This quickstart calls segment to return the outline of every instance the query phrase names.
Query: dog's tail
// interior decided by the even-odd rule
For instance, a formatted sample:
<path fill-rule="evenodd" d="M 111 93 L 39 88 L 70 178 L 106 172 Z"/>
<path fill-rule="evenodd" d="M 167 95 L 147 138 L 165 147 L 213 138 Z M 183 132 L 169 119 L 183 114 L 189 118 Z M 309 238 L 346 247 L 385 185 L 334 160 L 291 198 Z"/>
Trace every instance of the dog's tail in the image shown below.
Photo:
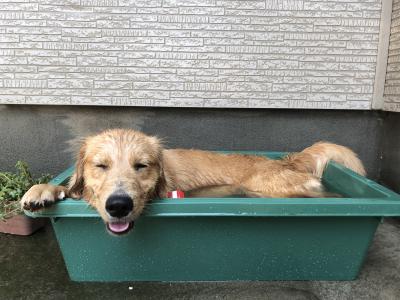
<path fill-rule="evenodd" d="M 318 142 L 298 153 L 291 154 L 285 159 L 298 170 L 304 172 L 311 172 L 320 179 L 329 161 L 332 160 L 343 165 L 348 168 L 365 177 L 366 172 L 362 163 L 355 153 L 347 147 L 327 142 Z"/>

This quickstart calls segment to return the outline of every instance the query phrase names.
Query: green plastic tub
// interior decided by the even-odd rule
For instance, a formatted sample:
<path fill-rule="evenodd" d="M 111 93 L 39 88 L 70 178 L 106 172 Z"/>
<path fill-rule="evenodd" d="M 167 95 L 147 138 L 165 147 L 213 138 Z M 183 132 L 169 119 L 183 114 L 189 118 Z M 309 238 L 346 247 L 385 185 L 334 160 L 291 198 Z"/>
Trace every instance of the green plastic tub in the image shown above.
<path fill-rule="evenodd" d="M 135 228 L 127 236 L 115 237 L 108 234 L 99 215 L 82 200 L 67 199 L 41 212 L 27 214 L 32 216 L 50 217 L 71 279 L 75 281 L 219 281 L 242 280 L 351 280 L 356 278 L 378 225 L 383 216 L 400 216 L 400 196 L 376 183 L 332 162 L 324 172 L 323 181 L 328 190 L 339 193 L 345 197 L 328 199 L 292 198 L 207 198 L 163 199 L 154 201 L 148 211 L 135 222 Z M 65 184 L 73 171 L 72 167 L 52 180 L 52 184 Z M 284 153 L 260 152 L 250 152 L 278 159 Z"/>

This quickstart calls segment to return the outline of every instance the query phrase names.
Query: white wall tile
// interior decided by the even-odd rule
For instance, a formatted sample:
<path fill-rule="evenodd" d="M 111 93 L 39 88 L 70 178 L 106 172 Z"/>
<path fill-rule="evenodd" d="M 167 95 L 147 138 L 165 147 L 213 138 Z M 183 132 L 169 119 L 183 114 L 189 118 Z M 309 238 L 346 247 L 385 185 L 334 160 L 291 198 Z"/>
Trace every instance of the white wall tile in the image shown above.
<path fill-rule="evenodd" d="M 373 90 L 380 25 L 381 0 L 356 1 L 352 0 L 250 0 L 41 0 L 11 1 L 4 0 L 0 6 L 0 103 L 16 103 L 87 105 L 210 107 L 317 108 L 326 109 L 370 109 Z M 394 8 L 389 63 L 385 94 L 387 109 L 398 109 L 400 105 L 400 51 L 400 0 L 394 0 Z"/>

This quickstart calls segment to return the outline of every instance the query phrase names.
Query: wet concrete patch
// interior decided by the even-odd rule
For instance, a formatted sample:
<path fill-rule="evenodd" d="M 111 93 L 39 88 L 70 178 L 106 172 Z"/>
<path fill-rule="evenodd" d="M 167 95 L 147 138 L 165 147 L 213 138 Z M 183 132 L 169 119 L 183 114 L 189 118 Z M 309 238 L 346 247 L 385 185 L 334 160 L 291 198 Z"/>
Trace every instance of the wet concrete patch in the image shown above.
<path fill-rule="evenodd" d="M 46 227 L 30 237 L 19 237 L 0 233 L 0 299 L 153 299 L 300 299 L 314 300 L 319 299 L 400 299 L 400 246 L 399 221 L 390 219 L 379 226 L 365 263 L 358 279 L 354 281 L 338 282 L 308 281 L 235 282 L 202 282 L 180 283 L 146 282 L 100 283 L 78 283 L 70 281 L 51 226 Z"/>

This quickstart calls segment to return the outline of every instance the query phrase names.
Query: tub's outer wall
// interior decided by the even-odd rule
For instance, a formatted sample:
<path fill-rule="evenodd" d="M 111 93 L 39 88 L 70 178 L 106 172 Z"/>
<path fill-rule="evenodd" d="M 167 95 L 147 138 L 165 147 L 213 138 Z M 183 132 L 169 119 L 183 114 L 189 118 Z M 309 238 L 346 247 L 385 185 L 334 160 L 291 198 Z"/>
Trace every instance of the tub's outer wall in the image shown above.
<path fill-rule="evenodd" d="M 237 280 L 351 280 L 356 278 L 379 221 L 379 217 L 258 217 L 191 217 L 165 218 L 143 217 L 137 221 L 133 231 L 124 237 L 116 238 L 107 233 L 104 225 L 100 218 L 59 218 L 53 221 L 54 229 L 68 269 L 71 279 L 75 281 L 214 281 Z"/>
<path fill-rule="evenodd" d="M 195 214 L 186 213 L 181 210 L 190 205 L 187 199 L 163 199 L 158 206 L 165 206 L 162 214 L 151 212 L 156 204 L 152 206 L 149 213 L 135 221 L 135 227 L 127 236 L 116 238 L 107 233 L 103 222 L 96 213 L 90 217 L 74 217 L 74 213 L 68 211 L 69 204 L 65 202 L 54 206 L 62 208 L 58 213 L 50 213 L 58 241 L 71 278 L 76 281 L 194 281 L 253 280 L 350 280 L 356 278 L 381 216 L 360 216 L 358 211 L 351 213 L 349 207 L 336 204 L 324 206 L 332 209 L 338 206 L 346 208 L 339 216 L 319 216 L 324 209 L 315 207 L 315 214 L 304 216 L 292 205 L 276 216 L 266 216 L 267 211 L 259 215 L 255 200 L 271 202 L 275 199 L 250 199 L 246 204 L 246 208 L 250 207 L 252 214 L 248 215 L 244 210 L 234 209 L 235 213 L 227 214 L 234 205 L 232 199 L 196 199 L 202 203 L 202 209 L 197 209 Z M 374 202 L 387 199 L 390 205 L 397 206 L 398 196 L 342 167 L 330 164 L 324 174 L 324 180 L 332 184 L 350 198 L 344 200 L 350 203 L 360 199 L 350 197 L 362 196 L 367 188 L 375 194 Z M 183 201 L 173 214 L 165 213 L 167 207 L 174 201 Z M 67 170 L 55 179 L 63 181 L 72 170 Z M 223 200 L 224 206 L 214 212 L 218 200 Z M 375 213 L 386 214 L 378 209 Z M 303 199 L 294 199 L 301 203 Z M 361 205 L 356 205 L 362 210 Z M 241 203 L 242 199 L 236 199 Z"/>

